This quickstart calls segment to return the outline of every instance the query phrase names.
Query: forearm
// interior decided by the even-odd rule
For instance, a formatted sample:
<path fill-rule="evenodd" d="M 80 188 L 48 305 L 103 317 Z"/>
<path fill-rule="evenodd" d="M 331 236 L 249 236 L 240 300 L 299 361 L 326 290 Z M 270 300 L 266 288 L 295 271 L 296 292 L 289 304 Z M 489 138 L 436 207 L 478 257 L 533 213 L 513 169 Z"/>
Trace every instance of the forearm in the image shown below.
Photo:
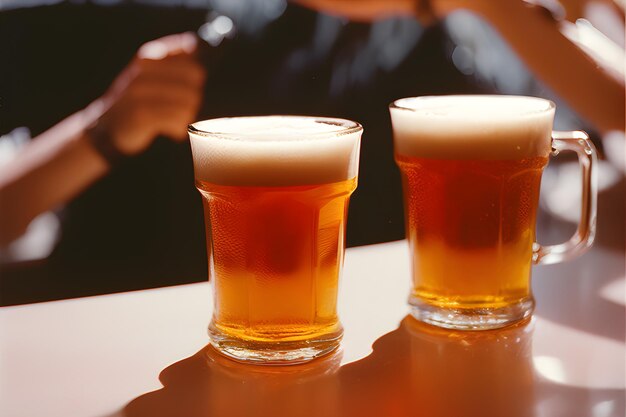
<path fill-rule="evenodd" d="M 147 149 L 157 135 L 164 135 L 179 141 L 187 140 L 186 127 L 195 117 L 202 98 L 206 70 L 195 59 L 197 40 L 194 34 L 185 33 L 167 36 L 144 44 L 130 63 L 118 76 L 104 95 L 83 110 L 67 118 L 32 141 L 13 163 L 0 169 L 0 246 L 5 245 L 20 235 L 35 216 L 67 202 L 107 172 L 109 164 L 121 158 L 139 154 Z M 89 128 L 97 121 L 96 129 Z"/>
<path fill-rule="evenodd" d="M 33 140 L 12 163 L 0 169 L 0 246 L 4 246 L 22 234 L 32 219 L 38 215 L 66 203 L 107 172 L 108 168 L 106 161 L 95 151 L 86 132 L 89 125 L 96 117 L 90 108 L 69 117 Z"/>
<path fill-rule="evenodd" d="M 550 19 L 542 9 L 529 7 L 519 0 L 500 0 L 496 1 L 482 0 L 434 0 L 446 5 L 466 8 L 480 15 L 493 25 L 533 72 L 580 114 L 591 122 L 602 132 L 624 129 L 624 80 L 604 69 L 588 55 L 563 35 L 560 30 L 560 24 Z"/>

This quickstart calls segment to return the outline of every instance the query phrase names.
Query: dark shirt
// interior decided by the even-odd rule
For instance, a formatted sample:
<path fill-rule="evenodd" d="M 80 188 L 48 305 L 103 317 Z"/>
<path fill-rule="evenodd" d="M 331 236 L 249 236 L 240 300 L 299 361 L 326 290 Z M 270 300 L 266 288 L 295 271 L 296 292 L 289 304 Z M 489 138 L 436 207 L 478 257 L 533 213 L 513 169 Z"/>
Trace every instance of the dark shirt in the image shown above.
<path fill-rule="evenodd" d="M 205 63 L 209 71 L 200 119 L 224 116 L 271 114 L 295 114 L 340 117 L 358 121 L 364 126 L 358 188 L 350 200 L 346 243 L 352 246 L 402 239 L 404 234 L 401 182 L 394 160 L 388 104 L 396 98 L 415 95 L 471 92 L 478 90 L 450 64 L 444 30 L 436 26 L 426 31 L 411 19 L 393 19 L 371 25 L 352 23 L 291 5 L 281 15 L 252 26 L 247 16 L 234 19 L 239 29 L 238 35 L 220 48 L 219 54 L 208 54 Z M 76 282 L 82 279 L 95 282 L 101 292 L 205 280 L 207 275 L 204 224 L 200 196 L 194 186 L 192 162 L 188 143 L 177 144 L 160 137 L 147 152 L 124 163 L 67 205 L 64 211 L 62 236 L 49 264 L 54 274 Z M 88 72 L 73 76 L 53 66 L 53 74 L 60 78 L 50 89 L 71 85 L 70 99 L 56 95 L 63 105 L 49 109 L 39 103 L 39 123 L 27 123 L 28 107 L 16 87 L 10 87 L 17 106 L 11 119 L 13 123 L 32 126 L 35 134 L 70 112 L 80 108 L 102 92 L 142 42 L 173 32 L 195 29 L 204 21 L 204 11 L 131 6 L 111 8 L 63 6 L 45 8 L 47 20 L 40 19 L 42 26 L 75 22 L 79 27 L 59 26 L 56 36 L 69 69 L 73 63 Z M 37 45 L 33 36 L 23 34 L 15 40 Z M 49 104 L 54 103 L 54 94 L 43 95 Z M 80 49 L 76 44 L 85 46 L 80 59 L 75 56 Z M 35 63 L 35 58 L 23 58 L 22 64 Z M 49 73 L 40 83 L 53 82 Z M 50 44 L 55 40 L 41 38 L 40 42 Z M 30 91 L 29 100 L 41 92 Z M 16 46 L 11 53 L 21 56 Z M 15 20 L 12 27 L 20 34 Z"/>

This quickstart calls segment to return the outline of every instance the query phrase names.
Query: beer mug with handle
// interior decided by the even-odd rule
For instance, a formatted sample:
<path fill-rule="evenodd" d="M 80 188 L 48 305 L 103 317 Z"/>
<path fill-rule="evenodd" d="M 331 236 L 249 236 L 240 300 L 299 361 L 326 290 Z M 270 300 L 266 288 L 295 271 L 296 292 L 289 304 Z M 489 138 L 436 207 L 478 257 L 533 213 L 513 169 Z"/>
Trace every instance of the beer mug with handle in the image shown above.
<path fill-rule="evenodd" d="M 556 106 L 550 101 L 534 97 L 457 95 L 406 98 L 395 101 L 390 106 L 394 135 L 395 158 L 402 175 L 405 206 L 406 231 L 412 258 L 413 285 L 410 300 L 412 315 L 419 320 L 443 327 L 459 329 L 486 329 L 502 327 L 530 316 L 534 307 L 530 284 L 531 265 L 561 262 L 583 253 L 593 243 L 596 217 L 596 152 L 587 135 L 582 131 L 566 132 L 551 131 Z M 555 155 L 562 151 L 577 152 L 583 174 L 582 213 L 577 232 L 567 243 L 544 247 L 535 242 L 535 227 L 541 176 L 550 154 Z"/>

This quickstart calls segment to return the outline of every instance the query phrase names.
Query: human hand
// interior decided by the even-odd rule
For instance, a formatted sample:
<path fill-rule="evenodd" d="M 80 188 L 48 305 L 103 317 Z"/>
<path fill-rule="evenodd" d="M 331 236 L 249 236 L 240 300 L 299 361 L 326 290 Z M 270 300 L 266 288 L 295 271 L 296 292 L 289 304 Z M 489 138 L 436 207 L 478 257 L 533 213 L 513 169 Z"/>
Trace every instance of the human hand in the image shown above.
<path fill-rule="evenodd" d="M 295 0 L 294 2 L 321 12 L 339 15 L 355 21 L 371 21 L 391 15 L 414 15 L 416 0 Z"/>
<path fill-rule="evenodd" d="M 158 135 L 164 135 L 180 142 L 187 138 L 187 125 L 194 121 L 202 99 L 203 87 L 206 76 L 205 70 L 197 61 L 195 56 L 198 45 L 196 38 L 191 32 L 164 37 L 144 44 L 138 51 L 133 59 L 115 80 L 103 97 L 93 105 L 102 109 L 96 125 L 98 130 L 105 133 L 112 146 L 123 155 L 134 155 L 145 151 Z"/>
<path fill-rule="evenodd" d="M 339 15 L 355 21 L 364 21 L 368 22 L 394 15 L 401 15 L 412 16 L 424 24 L 428 24 L 437 19 L 444 17 L 449 13 L 459 8 L 464 8 L 469 7 L 478 0 L 293 0 L 297 3 L 321 12 Z"/>

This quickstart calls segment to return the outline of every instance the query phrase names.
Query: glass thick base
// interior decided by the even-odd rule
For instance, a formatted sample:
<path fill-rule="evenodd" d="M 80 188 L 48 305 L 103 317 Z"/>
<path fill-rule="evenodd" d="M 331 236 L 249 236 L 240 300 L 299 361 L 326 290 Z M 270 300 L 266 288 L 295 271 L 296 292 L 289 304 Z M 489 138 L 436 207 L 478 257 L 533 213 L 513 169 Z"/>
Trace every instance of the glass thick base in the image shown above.
<path fill-rule="evenodd" d="M 342 330 L 329 335 L 309 340 L 282 342 L 260 342 L 241 339 L 232 337 L 218 330 L 214 326 L 210 326 L 208 332 L 211 345 L 220 353 L 234 360 L 242 362 L 266 365 L 287 365 L 305 363 L 335 351 L 339 346 L 343 334 Z"/>
<path fill-rule="evenodd" d="M 411 306 L 411 315 L 418 320 L 436 326 L 444 328 L 460 330 L 485 330 L 501 328 L 508 326 L 530 317 L 534 309 L 534 301 L 532 297 L 525 298 L 519 302 L 502 307 L 494 308 L 454 308 L 438 306 L 416 297 L 411 297 L 409 303 Z"/>

